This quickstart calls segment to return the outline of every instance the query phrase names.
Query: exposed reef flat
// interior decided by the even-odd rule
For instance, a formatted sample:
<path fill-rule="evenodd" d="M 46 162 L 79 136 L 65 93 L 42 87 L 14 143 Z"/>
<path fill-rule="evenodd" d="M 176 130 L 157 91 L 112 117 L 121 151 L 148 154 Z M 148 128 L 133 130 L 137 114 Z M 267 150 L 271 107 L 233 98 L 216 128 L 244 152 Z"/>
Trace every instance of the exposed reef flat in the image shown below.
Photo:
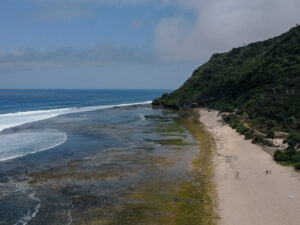
<path fill-rule="evenodd" d="M 65 145 L 61 147 L 61 151 L 78 147 L 73 142 L 72 135 L 77 134 L 87 136 L 89 141 L 83 141 L 78 152 L 86 151 L 86 154 L 80 157 L 76 154 L 67 161 L 47 168 L 30 171 L 24 175 L 24 180 L 34 192 L 39 204 L 38 212 L 28 223 L 29 225 L 42 224 L 129 225 L 137 224 L 150 225 L 216 225 L 218 217 L 216 210 L 216 194 L 214 180 L 214 165 L 215 143 L 213 138 L 204 126 L 200 123 L 198 110 L 194 111 L 188 110 L 184 111 L 155 109 L 145 107 L 122 109 L 117 112 L 133 119 L 127 121 L 110 125 L 97 121 L 101 114 L 92 113 L 87 114 L 86 120 L 82 120 L 81 124 L 65 124 L 70 139 Z M 99 132 L 105 132 L 109 135 L 108 146 L 102 147 L 104 135 Z M 59 129 L 62 123 L 52 124 L 50 120 L 46 126 L 52 125 Z M 138 118 L 139 113 L 145 114 L 145 119 Z M 116 140 L 116 144 L 111 144 L 111 139 Z M 77 135 L 74 141 L 78 140 Z"/>

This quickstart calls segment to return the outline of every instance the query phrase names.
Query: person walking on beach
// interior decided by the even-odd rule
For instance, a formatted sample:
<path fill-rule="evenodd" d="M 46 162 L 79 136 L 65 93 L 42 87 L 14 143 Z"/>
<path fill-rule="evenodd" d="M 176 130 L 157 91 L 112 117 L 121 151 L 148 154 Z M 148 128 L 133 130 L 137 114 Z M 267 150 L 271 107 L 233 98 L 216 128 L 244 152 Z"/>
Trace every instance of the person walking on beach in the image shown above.
<path fill-rule="evenodd" d="M 271 170 L 266 170 L 265 173 L 267 174 L 271 174 Z"/>

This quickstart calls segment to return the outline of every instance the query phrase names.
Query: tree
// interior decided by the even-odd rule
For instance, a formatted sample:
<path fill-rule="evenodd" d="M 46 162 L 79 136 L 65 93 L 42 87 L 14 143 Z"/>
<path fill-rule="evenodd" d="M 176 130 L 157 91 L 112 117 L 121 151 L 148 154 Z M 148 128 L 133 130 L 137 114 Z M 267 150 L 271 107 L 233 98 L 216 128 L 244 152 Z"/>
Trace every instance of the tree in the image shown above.
<path fill-rule="evenodd" d="M 299 147 L 300 143 L 300 133 L 296 131 L 294 132 L 293 132 L 290 134 L 289 135 L 285 141 L 283 142 L 286 143 L 288 144 L 290 148 L 294 148 L 294 149 Z"/>
<path fill-rule="evenodd" d="M 267 133 L 267 137 L 272 139 L 272 143 L 273 145 L 273 140 L 275 136 L 274 130 L 271 130 Z"/>

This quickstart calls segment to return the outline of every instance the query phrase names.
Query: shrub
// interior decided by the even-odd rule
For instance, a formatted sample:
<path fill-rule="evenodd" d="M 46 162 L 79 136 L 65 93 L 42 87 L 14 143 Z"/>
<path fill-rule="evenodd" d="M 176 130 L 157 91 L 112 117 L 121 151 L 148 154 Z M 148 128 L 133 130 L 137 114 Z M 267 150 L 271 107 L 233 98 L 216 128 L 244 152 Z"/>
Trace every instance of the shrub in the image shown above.
<path fill-rule="evenodd" d="M 300 143 L 300 133 L 298 132 L 292 132 L 288 137 L 286 141 L 284 142 L 286 143 L 291 147 L 297 147 Z"/>
<path fill-rule="evenodd" d="M 252 143 L 257 144 L 261 144 L 266 146 L 270 146 L 271 148 L 272 144 L 272 143 L 262 137 L 257 136 L 256 135 L 252 141 Z"/>
<path fill-rule="evenodd" d="M 227 103 L 221 102 L 220 104 L 216 105 L 216 107 L 219 111 L 224 112 L 233 112 L 235 108 L 233 105 Z"/>
<path fill-rule="evenodd" d="M 253 138 L 253 134 L 251 130 L 249 129 L 244 133 L 245 137 L 246 140 L 251 139 Z"/>
<path fill-rule="evenodd" d="M 284 152 L 277 150 L 274 155 L 275 162 L 276 161 L 288 161 L 290 160 L 290 156 Z"/>
<path fill-rule="evenodd" d="M 251 139 L 253 136 L 252 132 L 248 127 L 247 129 L 244 125 L 240 124 L 237 124 L 237 132 L 239 132 L 239 133 L 244 135 L 245 137 L 245 139 Z"/>
<path fill-rule="evenodd" d="M 300 170 L 300 162 L 296 163 L 294 167 L 296 170 Z"/>
<path fill-rule="evenodd" d="M 164 93 L 162 96 L 162 98 L 166 98 L 169 94 L 168 93 Z"/>
<path fill-rule="evenodd" d="M 291 157 L 291 161 L 295 163 L 300 163 L 300 152 L 298 152 Z"/>
<path fill-rule="evenodd" d="M 268 138 L 270 138 L 274 139 L 275 134 L 274 130 L 270 130 L 267 135 Z"/>
<path fill-rule="evenodd" d="M 285 153 L 291 157 L 295 155 L 297 153 L 294 147 L 288 146 L 285 151 Z"/>
<path fill-rule="evenodd" d="M 160 98 L 156 98 L 152 101 L 152 105 L 155 106 L 161 105 L 161 101 Z"/>
<path fill-rule="evenodd" d="M 255 136 L 253 140 L 252 141 L 253 144 L 259 144 L 260 142 L 260 138 L 256 136 Z"/>

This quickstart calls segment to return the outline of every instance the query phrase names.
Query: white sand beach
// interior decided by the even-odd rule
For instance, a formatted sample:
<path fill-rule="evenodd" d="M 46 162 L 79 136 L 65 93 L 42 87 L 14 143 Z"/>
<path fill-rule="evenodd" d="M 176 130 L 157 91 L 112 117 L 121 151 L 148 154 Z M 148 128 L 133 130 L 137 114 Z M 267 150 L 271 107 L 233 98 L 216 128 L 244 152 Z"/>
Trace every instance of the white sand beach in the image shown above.
<path fill-rule="evenodd" d="M 200 121 L 205 125 L 215 138 L 217 146 L 217 151 L 215 160 L 216 164 L 216 172 L 215 176 L 217 188 L 218 200 L 218 212 L 220 217 L 219 224 L 223 225 L 300 225 L 300 173 L 295 172 L 292 168 L 281 166 L 274 161 L 271 155 L 262 150 L 260 146 L 252 144 L 250 140 L 246 140 L 229 126 L 222 123 L 217 111 L 209 111 L 205 109 L 200 109 Z M 271 174 L 266 174 L 265 170 L 271 170 Z M 237 172 L 239 173 L 237 178 Z"/>

